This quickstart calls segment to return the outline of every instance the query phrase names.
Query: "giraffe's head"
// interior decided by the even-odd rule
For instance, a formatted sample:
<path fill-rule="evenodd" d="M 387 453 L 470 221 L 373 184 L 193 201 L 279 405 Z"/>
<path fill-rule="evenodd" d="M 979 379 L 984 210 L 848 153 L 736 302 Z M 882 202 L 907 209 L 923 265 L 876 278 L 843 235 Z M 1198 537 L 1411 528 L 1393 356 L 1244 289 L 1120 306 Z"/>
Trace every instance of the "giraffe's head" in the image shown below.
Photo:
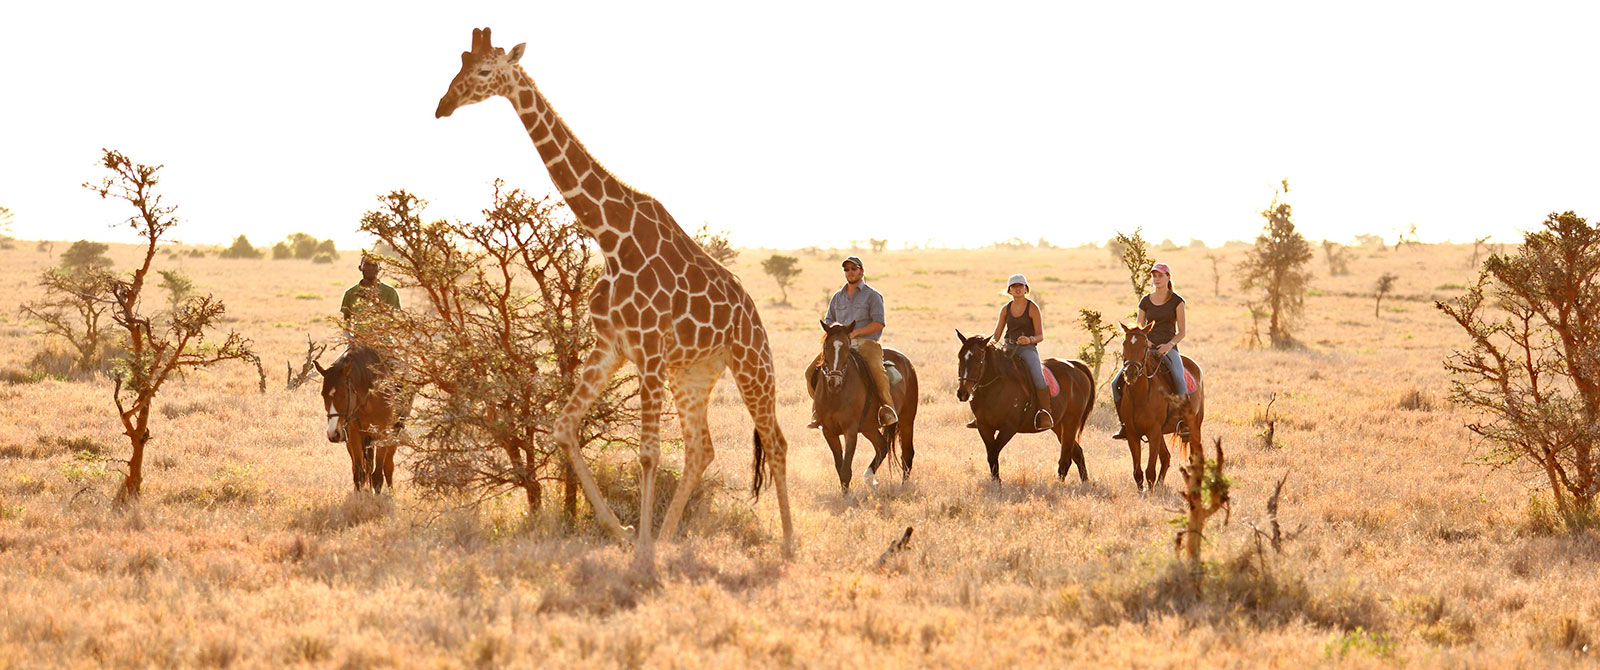
<path fill-rule="evenodd" d="M 526 44 L 518 44 L 508 53 L 491 45 L 490 28 L 473 29 L 471 50 L 461 53 L 462 67 L 439 102 L 436 112 L 436 119 L 448 116 L 458 108 L 479 102 L 496 95 L 509 95 L 517 81 L 517 64 L 524 52 Z"/>

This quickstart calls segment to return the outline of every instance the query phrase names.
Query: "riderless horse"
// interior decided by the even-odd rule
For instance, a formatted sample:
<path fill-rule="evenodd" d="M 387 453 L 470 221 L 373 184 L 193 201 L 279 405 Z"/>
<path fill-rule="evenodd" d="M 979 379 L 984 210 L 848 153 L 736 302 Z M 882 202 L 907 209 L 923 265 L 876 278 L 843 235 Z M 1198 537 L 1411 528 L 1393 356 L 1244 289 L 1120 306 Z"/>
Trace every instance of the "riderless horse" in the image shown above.
<path fill-rule="evenodd" d="M 380 386 L 382 381 L 390 372 L 388 364 L 377 350 L 360 344 L 353 344 L 327 369 L 316 363 L 317 371 L 323 375 L 322 395 L 328 420 L 327 437 L 330 442 L 345 441 L 351 459 L 354 488 L 359 490 L 369 483 L 375 494 L 387 483 L 392 489 L 396 444 L 390 434 L 396 426 L 396 412 L 391 400 Z"/>

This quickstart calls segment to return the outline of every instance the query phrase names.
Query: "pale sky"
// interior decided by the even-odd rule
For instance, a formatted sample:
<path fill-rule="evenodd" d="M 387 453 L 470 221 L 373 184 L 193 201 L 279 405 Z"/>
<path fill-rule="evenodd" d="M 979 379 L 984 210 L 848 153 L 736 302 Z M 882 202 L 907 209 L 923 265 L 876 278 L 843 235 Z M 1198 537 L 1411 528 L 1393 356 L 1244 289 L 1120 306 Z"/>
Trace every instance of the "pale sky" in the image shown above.
<path fill-rule="evenodd" d="M 1014 236 L 1072 245 L 1140 227 L 1151 241 L 1252 239 L 1278 180 L 1289 177 L 1298 225 L 1309 238 L 1345 241 L 1362 232 L 1385 235 L 1414 222 L 1425 240 L 1512 239 L 1558 209 L 1600 218 L 1600 99 L 1594 3 L 1333 3 L 531 2 L 7 3 L 0 10 L 0 203 L 14 211 L 20 238 L 133 240 L 108 224 L 128 215 L 77 186 L 101 178 L 99 148 L 115 148 L 142 162 L 166 164 L 161 191 L 184 219 L 173 236 L 188 243 L 222 244 L 241 232 L 263 247 L 297 230 L 336 239 L 342 249 L 368 243 L 354 229 L 380 193 L 404 187 L 431 201 L 431 217 L 478 217 L 495 177 L 542 194 L 550 181 L 507 101 L 495 100 L 432 118 L 474 27 L 491 26 L 497 47 L 528 43 L 523 65 L 588 148 L 619 177 L 658 198 L 690 232 L 707 220 L 741 246 L 827 246 L 870 237 L 968 247 Z"/>

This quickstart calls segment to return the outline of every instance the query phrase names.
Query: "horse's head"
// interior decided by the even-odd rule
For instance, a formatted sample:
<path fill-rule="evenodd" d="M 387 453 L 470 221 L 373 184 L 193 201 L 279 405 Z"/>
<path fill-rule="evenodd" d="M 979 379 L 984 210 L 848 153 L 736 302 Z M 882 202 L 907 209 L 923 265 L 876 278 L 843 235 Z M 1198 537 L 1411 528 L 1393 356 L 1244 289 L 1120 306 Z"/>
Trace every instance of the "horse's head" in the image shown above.
<path fill-rule="evenodd" d="M 1152 348 L 1148 336 L 1154 325 L 1154 321 L 1141 327 L 1130 327 L 1125 324 L 1120 324 L 1124 334 L 1122 349 L 1123 367 L 1125 371 L 1131 367 L 1136 369 L 1142 367 Z"/>
<path fill-rule="evenodd" d="M 349 391 L 348 376 L 349 367 L 347 357 L 342 357 L 327 368 L 323 368 L 318 361 L 313 363 L 323 378 L 321 394 L 323 399 L 328 420 L 326 436 L 330 442 L 338 442 L 345 437 L 347 420 L 352 404 L 352 395 Z"/>
<path fill-rule="evenodd" d="M 850 356 L 852 326 L 848 324 L 830 324 L 819 322 L 825 334 L 822 340 L 822 348 L 820 368 L 824 376 L 829 390 L 836 392 L 842 387 Z"/>
<path fill-rule="evenodd" d="M 958 385 L 956 394 L 959 401 L 965 402 L 972 396 L 974 389 L 984 376 L 988 357 L 990 338 L 986 336 L 978 336 L 966 337 L 957 329 L 958 340 L 962 343 L 958 355 Z"/>

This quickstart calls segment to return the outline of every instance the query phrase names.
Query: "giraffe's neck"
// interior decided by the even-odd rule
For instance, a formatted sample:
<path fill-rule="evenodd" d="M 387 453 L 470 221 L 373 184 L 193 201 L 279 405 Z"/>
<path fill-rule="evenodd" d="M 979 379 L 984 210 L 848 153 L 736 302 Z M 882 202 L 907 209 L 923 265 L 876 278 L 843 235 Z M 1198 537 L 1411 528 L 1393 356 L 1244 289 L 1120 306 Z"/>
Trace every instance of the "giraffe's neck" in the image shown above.
<path fill-rule="evenodd" d="M 610 255 L 620 238 L 630 234 L 633 223 L 631 211 L 624 213 L 605 206 L 607 200 L 628 201 L 625 195 L 639 195 L 604 168 L 578 140 L 564 120 L 560 118 L 528 75 L 519 68 L 517 86 L 508 96 L 546 167 L 550 177 L 579 222 L 600 244 L 602 251 Z"/>

